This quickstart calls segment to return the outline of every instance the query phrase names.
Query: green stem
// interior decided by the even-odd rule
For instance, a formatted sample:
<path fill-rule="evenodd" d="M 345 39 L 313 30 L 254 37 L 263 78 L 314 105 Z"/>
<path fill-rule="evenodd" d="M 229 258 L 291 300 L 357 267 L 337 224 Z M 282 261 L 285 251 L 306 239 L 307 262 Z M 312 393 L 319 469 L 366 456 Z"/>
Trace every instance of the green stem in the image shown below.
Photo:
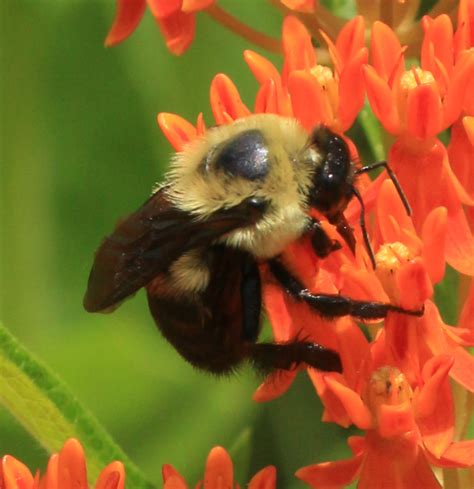
<path fill-rule="evenodd" d="M 358 119 L 363 129 L 368 141 L 371 150 L 376 161 L 380 161 L 386 159 L 386 153 L 383 138 L 383 134 L 378 121 L 368 106 L 366 105 L 358 115 Z"/>
<path fill-rule="evenodd" d="M 65 441 L 70 438 L 77 438 L 81 443 L 86 454 L 89 478 L 94 481 L 102 469 L 109 463 L 118 459 L 125 464 L 127 487 L 137 489 L 152 489 L 153 485 L 148 482 L 145 477 L 93 416 L 90 412 L 83 408 L 66 385 L 28 351 L 0 324 L 0 401 L 39 442 L 50 453 L 59 451 Z"/>

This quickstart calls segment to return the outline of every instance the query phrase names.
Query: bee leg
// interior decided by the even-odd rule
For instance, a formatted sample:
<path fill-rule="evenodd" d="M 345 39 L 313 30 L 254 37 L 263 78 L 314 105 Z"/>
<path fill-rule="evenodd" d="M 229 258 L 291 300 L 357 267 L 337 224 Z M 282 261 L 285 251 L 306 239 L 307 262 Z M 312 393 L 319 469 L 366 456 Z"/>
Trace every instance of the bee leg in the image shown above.
<path fill-rule="evenodd" d="M 241 294 L 242 306 L 242 336 L 246 343 L 246 356 L 257 370 L 267 373 L 276 369 L 290 370 L 301 363 L 305 363 L 320 370 L 341 372 L 342 368 L 339 356 L 336 352 L 326 349 L 321 345 L 297 339 L 289 343 L 255 343 L 258 337 L 260 326 L 261 296 L 261 286 L 260 275 L 257 263 L 252 258 L 244 262 L 242 268 Z"/>
<path fill-rule="evenodd" d="M 423 315 L 425 309 L 411 310 L 405 309 L 401 307 L 386 303 L 354 300 L 344 296 L 336 294 L 312 294 L 277 260 L 270 260 L 269 263 L 271 272 L 274 276 L 291 296 L 298 300 L 304 301 L 312 308 L 321 315 L 325 317 L 339 317 L 348 315 L 363 319 L 381 319 L 387 316 L 388 312 L 395 312 L 419 317 Z"/>
<path fill-rule="evenodd" d="M 257 370 L 266 374 L 276 369 L 291 370 L 303 363 L 322 371 L 329 371 L 342 372 L 342 365 L 339 355 L 334 351 L 315 343 L 298 341 L 284 343 L 256 343 L 249 346 L 249 351 L 248 358 Z"/>
<path fill-rule="evenodd" d="M 324 258 L 334 251 L 341 249 L 343 247 L 339 241 L 331 239 L 327 234 L 321 225 L 319 221 L 315 219 L 311 219 L 307 232 L 311 234 L 311 240 L 313 248 L 317 256 L 321 258 Z"/>

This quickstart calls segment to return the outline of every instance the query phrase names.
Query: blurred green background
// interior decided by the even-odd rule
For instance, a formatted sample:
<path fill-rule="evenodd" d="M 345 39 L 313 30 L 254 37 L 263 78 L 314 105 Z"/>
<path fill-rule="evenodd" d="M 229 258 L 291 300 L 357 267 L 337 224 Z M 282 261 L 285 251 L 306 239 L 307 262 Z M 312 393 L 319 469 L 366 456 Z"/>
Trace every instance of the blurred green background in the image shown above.
<path fill-rule="evenodd" d="M 212 124 L 208 100 L 209 84 L 215 73 L 224 72 L 235 81 L 245 101 L 252 106 L 256 85 L 242 58 L 242 51 L 250 46 L 199 14 L 196 40 L 184 58 L 174 58 L 167 51 L 149 10 L 134 35 L 116 48 L 104 49 L 103 41 L 115 15 L 114 1 L 52 1 L 2 0 L 1 173 L 1 288 L 0 319 L 26 346 L 58 373 L 152 481 L 161 482 L 161 464 L 170 462 L 194 484 L 201 476 L 209 448 L 219 443 L 231 451 L 236 467 L 236 479 L 244 485 L 252 474 L 267 464 L 277 465 L 279 487 L 305 487 L 291 475 L 303 465 L 348 454 L 344 444 L 347 432 L 333 425 L 320 424 L 321 407 L 307 378 L 301 375 L 286 397 L 266 405 L 257 405 L 250 399 L 260 380 L 247 367 L 231 378 L 219 379 L 196 372 L 162 338 L 147 311 L 143 292 L 111 315 L 88 315 L 81 304 L 94 250 L 120 217 L 140 206 L 165 169 L 172 150 L 155 123 L 159 111 L 176 112 L 193 121 L 200 110 Z M 31 469 L 44 467 L 48 456 L 8 413 L 0 409 L 0 454 L 9 453 L 24 461 Z M 267 4 L 248 0 L 220 2 L 260 30 L 279 36 L 281 15 Z"/>

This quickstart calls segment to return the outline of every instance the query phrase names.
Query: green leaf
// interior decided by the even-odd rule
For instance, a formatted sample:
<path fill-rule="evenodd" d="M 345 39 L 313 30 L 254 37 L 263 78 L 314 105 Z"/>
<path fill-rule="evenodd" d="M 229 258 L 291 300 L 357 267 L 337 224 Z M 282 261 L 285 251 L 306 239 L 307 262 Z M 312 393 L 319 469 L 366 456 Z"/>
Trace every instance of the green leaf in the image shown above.
<path fill-rule="evenodd" d="M 126 469 L 127 486 L 136 489 L 149 489 L 153 487 L 92 415 L 83 408 L 64 383 L 29 352 L 0 324 L 0 401 L 49 452 L 58 452 L 68 438 L 77 438 L 81 443 L 86 453 L 89 477 L 94 481 L 102 469 L 109 463 L 115 460 L 123 461 Z"/>

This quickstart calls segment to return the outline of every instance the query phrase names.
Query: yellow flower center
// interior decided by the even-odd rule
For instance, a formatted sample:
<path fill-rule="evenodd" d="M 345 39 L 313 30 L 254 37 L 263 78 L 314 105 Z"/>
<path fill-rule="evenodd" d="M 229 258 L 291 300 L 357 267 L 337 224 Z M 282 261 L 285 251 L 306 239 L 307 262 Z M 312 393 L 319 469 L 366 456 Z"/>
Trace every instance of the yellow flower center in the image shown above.
<path fill-rule="evenodd" d="M 334 78 L 332 70 L 329 67 L 318 64 L 311 69 L 311 74 L 316 78 L 323 88 L 327 88 L 328 84 L 334 81 Z"/>
<path fill-rule="evenodd" d="M 376 263 L 377 265 L 376 274 L 389 298 L 395 303 L 398 303 L 399 293 L 395 277 L 396 272 L 405 264 L 415 257 L 406 245 L 400 242 L 395 242 L 393 243 L 386 243 L 382 245 L 376 255 Z"/>
<path fill-rule="evenodd" d="M 337 113 L 339 104 L 339 92 L 338 83 L 334 76 L 333 71 L 326 66 L 321 65 L 317 65 L 311 68 L 311 73 L 316 79 L 325 93 L 326 112 L 330 117 L 329 121 L 334 118 Z"/>
<path fill-rule="evenodd" d="M 400 81 L 400 85 L 403 90 L 407 92 L 412 89 L 424 84 L 425 85 L 431 84 L 436 82 L 435 78 L 431 72 L 423 70 L 419 67 L 415 67 L 410 70 L 405 72 L 402 76 Z"/>
<path fill-rule="evenodd" d="M 412 390 L 404 374 L 400 372 L 397 368 L 390 366 L 384 366 L 375 371 L 372 375 L 367 387 L 366 399 L 366 403 L 371 412 L 376 416 L 382 405 L 389 405 L 396 406 L 407 402 L 411 402 L 413 395 Z"/>

